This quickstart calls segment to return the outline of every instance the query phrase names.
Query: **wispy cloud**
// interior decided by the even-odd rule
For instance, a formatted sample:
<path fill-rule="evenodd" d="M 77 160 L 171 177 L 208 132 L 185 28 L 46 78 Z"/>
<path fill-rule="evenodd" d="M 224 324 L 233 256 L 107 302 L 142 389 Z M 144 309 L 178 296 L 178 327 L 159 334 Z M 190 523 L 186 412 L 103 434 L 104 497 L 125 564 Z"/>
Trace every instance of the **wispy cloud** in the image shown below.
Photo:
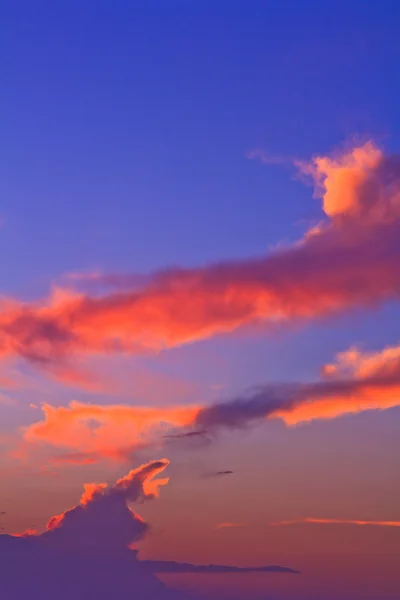
<path fill-rule="evenodd" d="M 220 529 L 239 528 L 245 527 L 248 525 L 244 523 L 226 522 L 224 523 L 220 523 L 216 525 L 216 529 Z"/>
<path fill-rule="evenodd" d="M 28 304 L 13 300 L 3 300 L 0 312 L 0 353 L 3 357 L 19 356 L 37 366 L 61 377 L 71 377 L 72 359 L 78 355 L 153 352 L 208 338 L 221 333 L 231 332 L 242 326 L 256 323 L 273 324 L 315 319 L 360 307 L 375 307 L 389 299 L 399 299 L 400 273 L 398 267 L 400 256 L 400 156 L 386 156 L 379 148 L 369 142 L 332 157 L 317 157 L 307 164 L 298 164 L 304 173 L 313 178 L 317 194 L 321 197 L 325 220 L 306 234 L 302 240 L 288 247 L 254 259 L 216 263 L 197 269 L 168 269 L 151 274 L 143 279 L 130 275 L 104 275 L 115 289 L 97 294 L 80 293 L 56 289 L 48 301 Z"/>
<path fill-rule="evenodd" d="M 400 527 L 400 521 L 390 521 L 368 520 L 340 519 L 325 518 L 307 518 L 290 520 L 286 520 L 270 523 L 271 526 L 286 526 L 300 524 L 309 524 L 336 525 L 334 524 L 343 525 L 370 526 L 379 527 Z"/>
<path fill-rule="evenodd" d="M 203 476 L 206 478 L 214 478 L 225 477 L 234 474 L 234 471 L 230 470 L 223 470 L 219 471 L 216 471 L 207 473 Z"/>

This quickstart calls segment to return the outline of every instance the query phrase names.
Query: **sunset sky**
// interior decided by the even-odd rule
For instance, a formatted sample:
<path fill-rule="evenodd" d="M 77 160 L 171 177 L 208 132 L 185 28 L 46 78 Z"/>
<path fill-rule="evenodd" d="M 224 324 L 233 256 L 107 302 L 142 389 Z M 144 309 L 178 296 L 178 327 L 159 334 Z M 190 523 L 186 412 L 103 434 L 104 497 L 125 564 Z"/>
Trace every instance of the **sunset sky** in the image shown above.
<path fill-rule="evenodd" d="M 65 524 L 50 519 L 86 502 L 135 502 L 135 544 L 141 559 L 239 566 L 283 565 L 301 573 L 160 575 L 169 587 L 220 598 L 287 600 L 398 600 L 400 596 L 400 307 L 400 115 L 399 110 L 400 4 L 394 0 L 282 0 L 216 1 L 4 0 L 0 12 L 3 64 L 1 70 L 0 285 L 0 524 L 6 533 L 63 540 Z"/>

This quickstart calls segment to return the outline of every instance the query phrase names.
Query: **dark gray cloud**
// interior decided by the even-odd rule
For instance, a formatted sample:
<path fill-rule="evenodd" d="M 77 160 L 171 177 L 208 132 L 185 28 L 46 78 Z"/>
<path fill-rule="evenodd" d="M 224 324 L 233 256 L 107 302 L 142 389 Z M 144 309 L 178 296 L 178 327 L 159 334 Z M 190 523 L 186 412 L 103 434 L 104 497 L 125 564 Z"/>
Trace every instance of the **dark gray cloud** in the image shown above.
<path fill-rule="evenodd" d="M 207 473 L 203 476 L 207 478 L 220 477 L 224 477 L 230 475 L 231 475 L 235 472 L 231 470 L 219 470 L 221 471 L 216 471 L 208 473 Z"/>

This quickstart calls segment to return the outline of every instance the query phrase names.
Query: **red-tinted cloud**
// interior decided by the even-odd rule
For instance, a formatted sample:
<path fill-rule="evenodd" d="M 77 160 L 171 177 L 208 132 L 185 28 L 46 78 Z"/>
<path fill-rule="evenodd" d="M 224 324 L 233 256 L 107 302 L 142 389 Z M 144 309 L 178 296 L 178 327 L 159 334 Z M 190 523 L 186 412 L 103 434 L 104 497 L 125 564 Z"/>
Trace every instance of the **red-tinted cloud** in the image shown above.
<path fill-rule="evenodd" d="M 292 383 L 259 385 L 245 394 L 229 400 L 204 407 L 197 413 L 195 422 L 197 427 L 211 431 L 220 427 L 235 428 L 245 427 L 265 418 L 279 418 L 289 425 L 295 425 L 301 422 L 319 419 L 330 419 L 349 414 L 354 414 L 368 410 L 383 410 L 400 405 L 400 351 L 398 347 L 391 347 L 375 353 L 363 353 L 353 348 L 338 355 L 337 362 L 326 366 L 322 370 L 324 378 L 319 381 L 308 383 Z"/>
<path fill-rule="evenodd" d="M 164 459 L 151 462 L 131 471 L 123 478 L 119 480 L 110 488 L 105 483 L 95 484 L 86 484 L 84 493 L 78 505 L 71 509 L 51 518 L 47 525 L 46 532 L 40 536 L 42 540 L 65 549 L 88 549 L 110 553 L 128 548 L 132 543 L 142 538 L 148 529 L 148 525 L 128 507 L 127 503 L 137 501 L 141 499 L 151 499 L 158 495 L 159 486 L 167 483 L 168 479 L 155 479 L 169 464 L 169 460 Z"/>
<path fill-rule="evenodd" d="M 400 527 L 400 521 L 390 521 L 368 520 L 341 519 L 323 518 L 308 518 L 290 520 L 286 520 L 270 523 L 271 526 L 282 526 L 300 524 L 323 524 L 321 525 L 331 524 L 365 526 L 390 527 Z"/>
<path fill-rule="evenodd" d="M 113 405 L 91 405 L 72 402 L 68 407 L 54 407 L 47 404 L 43 405 L 44 419 L 33 424 L 23 430 L 24 444 L 19 450 L 19 456 L 28 456 L 35 447 L 46 446 L 58 452 L 49 459 L 53 464 L 90 464 L 103 459 L 125 461 L 138 449 L 183 440 L 207 439 L 208 443 L 220 428 L 233 429 L 247 427 L 266 419 L 279 418 L 289 425 L 320 419 L 331 419 L 348 414 L 355 414 L 369 410 L 384 410 L 400 405 L 400 351 L 398 347 L 391 347 L 375 353 L 363 353 L 353 348 L 338 355 L 336 362 L 322 368 L 323 378 L 311 383 L 289 383 L 261 385 L 240 396 L 209 405 L 162 408 Z M 231 471 L 220 471 L 215 475 L 228 474 Z"/>
<path fill-rule="evenodd" d="M 40 534 L 34 530 L 29 530 L 13 536 L 20 537 L 38 537 L 42 541 L 50 543 L 64 550 L 104 552 L 109 553 L 126 549 L 134 542 L 141 538 L 148 531 L 148 526 L 142 518 L 134 513 L 128 506 L 128 502 L 136 502 L 141 499 L 151 499 L 158 496 L 160 486 L 168 483 L 168 478 L 156 479 L 157 475 L 164 471 L 170 462 L 166 459 L 153 461 L 132 470 L 124 477 L 120 479 L 111 487 L 104 483 L 90 483 L 84 485 L 84 492 L 78 505 L 58 515 L 51 517 L 48 522 L 44 533 Z"/>
<path fill-rule="evenodd" d="M 400 234 L 400 159 L 396 156 L 387 156 L 370 142 L 334 157 L 316 157 L 311 164 L 299 165 L 302 170 L 314 178 L 317 192 L 321 197 L 326 220 L 308 232 L 300 242 L 257 259 L 223 262 L 197 269 L 169 269 L 144 278 L 132 276 L 104 276 L 104 285 L 116 285 L 119 289 L 98 295 L 56 291 L 47 302 L 34 304 L 4 301 L 0 313 L 0 353 L 4 356 L 20 356 L 66 379 L 81 377 L 83 385 L 88 385 L 83 375 L 73 375 L 67 361 L 76 354 L 132 353 L 168 348 L 210 337 L 252 323 L 271 323 L 318 318 L 356 307 L 374 306 L 389 299 L 398 299 L 400 291 Z"/>
<path fill-rule="evenodd" d="M 44 403 L 42 407 L 44 419 L 23 430 L 25 444 L 38 446 L 46 444 L 62 452 L 51 459 L 53 463 L 89 464 L 105 458 L 111 460 L 127 460 L 135 450 L 152 445 L 159 445 L 162 439 L 162 435 L 172 429 L 181 428 L 192 424 L 198 411 L 197 407 L 156 408 L 115 405 L 90 405 L 73 402 L 67 407 L 54 407 Z"/>

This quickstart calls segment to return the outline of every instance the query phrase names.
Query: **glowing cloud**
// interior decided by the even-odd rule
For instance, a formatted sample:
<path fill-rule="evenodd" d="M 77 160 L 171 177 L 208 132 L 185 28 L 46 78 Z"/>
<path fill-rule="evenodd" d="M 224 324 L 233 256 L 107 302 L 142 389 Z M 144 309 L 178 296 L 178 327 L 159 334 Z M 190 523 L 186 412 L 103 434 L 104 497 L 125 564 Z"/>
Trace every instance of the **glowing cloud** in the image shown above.
<path fill-rule="evenodd" d="M 57 451 L 49 460 L 56 464 L 90 464 L 103 459 L 122 461 L 129 460 L 136 449 L 152 446 L 158 447 L 171 441 L 206 439 L 208 444 L 220 428 L 236 429 L 250 426 L 266 419 L 279 418 L 289 425 L 320 419 L 332 419 L 369 410 L 385 410 L 400 405 L 400 360 L 398 346 L 373 353 L 363 353 L 354 349 L 338 354 L 337 362 L 321 369 L 324 376 L 321 380 L 309 383 L 284 383 L 261 385 L 240 396 L 209 405 L 161 408 L 114 405 L 90 405 L 74 402 L 66 407 L 54 407 L 45 403 L 42 407 L 45 418 L 23 429 L 24 446 L 17 451 L 16 456 L 23 456 L 31 453 L 34 447 L 45 446 Z M 218 476 L 229 475 L 232 471 L 218 471 L 207 476 Z"/>
<path fill-rule="evenodd" d="M 47 525 L 47 530 L 39 537 L 44 541 L 67 548 L 89 548 L 93 551 L 112 552 L 126 548 L 139 539 L 148 531 L 148 525 L 126 505 L 130 502 L 135 502 L 141 499 L 151 499 L 158 495 L 159 486 L 167 483 L 168 479 L 155 479 L 169 464 L 169 460 L 164 459 L 156 461 L 152 461 L 132 471 L 125 477 L 119 480 L 110 488 L 105 483 L 85 485 L 85 491 L 78 505 L 67 511 L 50 519 Z"/>
<path fill-rule="evenodd" d="M 286 520 L 275 522 L 270 523 L 271 526 L 283 526 L 301 524 L 332 524 L 347 525 L 366 526 L 389 527 L 400 527 L 400 521 L 357 520 L 347 519 L 333 519 L 311 518 L 304 518 L 302 519 Z"/>
<path fill-rule="evenodd" d="M 295 425 L 302 422 L 318 419 L 331 419 L 348 414 L 354 414 L 368 410 L 384 410 L 400 405 L 400 353 L 398 347 L 391 347 L 375 353 L 365 353 L 352 349 L 338 355 L 337 362 L 323 367 L 322 372 L 325 379 L 310 383 L 272 384 L 258 386 L 242 396 L 201 408 L 196 417 L 196 426 L 211 430 L 221 427 L 232 428 L 241 428 L 266 418 L 279 418 L 289 425 Z"/>
<path fill-rule="evenodd" d="M 109 406 L 82 404 L 74 401 L 68 407 L 54 407 L 47 404 L 42 405 L 44 419 L 22 430 L 26 444 L 45 444 L 68 453 L 53 457 L 57 463 L 88 464 L 104 458 L 112 460 L 126 460 L 136 449 L 159 444 L 162 434 L 176 428 L 184 427 L 192 423 L 198 407 L 156 408 L 113 405 Z"/>
<path fill-rule="evenodd" d="M 375 306 L 389 299 L 398 299 L 400 292 L 400 234 L 400 157 L 386 155 L 378 148 L 369 142 L 332 157 L 317 157 L 309 164 L 299 164 L 300 169 L 314 179 L 317 193 L 321 198 L 326 220 L 306 234 L 301 241 L 289 247 L 252 260 L 223 262 L 197 269 L 169 269 L 144 277 L 96 274 L 95 281 L 118 289 L 91 295 L 57 289 L 46 303 L 29 304 L 8 300 L 3 301 L 0 312 L 0 355 L 22 357 L 60 377 L 90 386 L 83 374 L 74 374 L 69 359 L 79 354 L 112 353 L 133 353 L 159 350 L 201 340 L 255 322 L 271 323 L 318 318 L 361 306 Z"/>

